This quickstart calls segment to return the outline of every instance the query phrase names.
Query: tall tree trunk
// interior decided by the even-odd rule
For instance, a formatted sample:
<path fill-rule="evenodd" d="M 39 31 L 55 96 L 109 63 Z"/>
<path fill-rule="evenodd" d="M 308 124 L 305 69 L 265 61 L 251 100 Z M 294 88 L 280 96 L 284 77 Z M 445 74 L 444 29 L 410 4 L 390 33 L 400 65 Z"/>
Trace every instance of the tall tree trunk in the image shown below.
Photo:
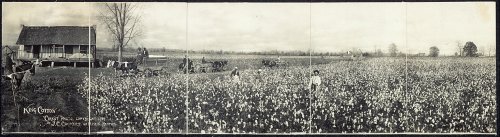
<path fill-rule="evenodd" d="M 122 62 L 122 46 L 118 46 L 118 53 L 119 51 L 118 56 L 118 62 Z"/>

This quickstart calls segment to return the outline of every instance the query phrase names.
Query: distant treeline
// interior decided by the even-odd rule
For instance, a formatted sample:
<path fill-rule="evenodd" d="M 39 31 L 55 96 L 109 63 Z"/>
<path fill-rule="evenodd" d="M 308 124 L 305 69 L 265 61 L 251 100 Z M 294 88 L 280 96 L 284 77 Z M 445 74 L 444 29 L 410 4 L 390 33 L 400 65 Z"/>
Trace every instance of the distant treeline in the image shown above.
<path fill-rule="evenodd" d="M 298 51 L 300 50 L 292 51 L 280 51 L 276 50 L 266 51 L 254 51 L 250 52 L 236 51 L 211 50 L 188 50 L 189 54 L 227 54 L 248 55 L 270 55 L 291 56 L 340 56 L 347 55 L 347 52 L 317 52 L 309 53 L 309 51 Z M 186 50 L 180 49 L 176 49 L 156 48 L 147 48 L 147 49 L 150 53 L 155 52 L 159 52 L 178 53 L 186 53 Z M 111 52 L 115 51 L 110 48 L 99 48 L 96 50 L 101 51 Z M 128 52 L 136 52 L 138 48 L 127 48 L 123 51 Z"/>

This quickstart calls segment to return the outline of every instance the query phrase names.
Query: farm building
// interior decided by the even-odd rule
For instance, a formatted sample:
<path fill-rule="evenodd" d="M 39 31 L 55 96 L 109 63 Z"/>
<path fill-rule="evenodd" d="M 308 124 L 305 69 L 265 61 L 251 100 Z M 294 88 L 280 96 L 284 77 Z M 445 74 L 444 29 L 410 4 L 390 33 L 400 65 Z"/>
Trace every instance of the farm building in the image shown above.
<path fill-rule="evenodd" d="M 17 55 L 17 59 L 33 60 L 38 60 L 42 62 L 42 64 L 50 64 L 52 67 L 56 64 L 71 65 L 75 67 L 79 64 L 89 64 L 89 57 L 92 68 L 95 60 L 96 50 L 96 39 L 95 26 L 23 26 L 23 27 L 16 44 L 19 45 Z"/>

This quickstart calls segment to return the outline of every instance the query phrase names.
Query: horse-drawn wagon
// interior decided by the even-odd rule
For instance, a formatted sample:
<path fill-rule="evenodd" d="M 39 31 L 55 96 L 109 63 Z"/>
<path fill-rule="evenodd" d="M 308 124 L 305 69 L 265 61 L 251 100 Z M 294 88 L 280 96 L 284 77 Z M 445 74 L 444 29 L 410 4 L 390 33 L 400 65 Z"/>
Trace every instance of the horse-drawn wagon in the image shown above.
<path fill-rule="evenodd" d="M 210 72 L 218 72 L 225 71 L 225 66 L 227 65 L 227 61 L 225 59 L 224 61 L 220 61 L 208 62 L 196 64 L 194 68 L 197 72 L 201 72 L 205 73 Z"/>
<path fill-rule="evenodd" d="M 194 62 L 191 60 L 189 60 L 189 63 L 185 64 L 187 63 L 183 62 L 179 65 L 179 70 L 183 71 L 185 73 L 189 72 L 192 73 L 199 73 L 216 72 L 224 71 L 226 70 L 225 67 L 227 65 L 228 61 L 224 60 L 222 61 L 204 62 Z"/>
<path fill-rule="evenodd" d="M 147 77 L 164 75 L 168 75 L 171 74 L 167 71 L 167 67 L 165 66 L 149 66 L 139 65 L 135 62 L 121 62 L 113 61 L 109 60 L 108 63 L 107 68 L 111 67 L 115 69 L 115 71 L 121 71 L 122 73 L 122 75 L 142 75 Z"/>
<path fill-rule="evenodd" d="M 264 60 L 266 59 L 262 60 L 262 63 L 263 67 L 267 67 L 274 68 L 272 67 L 280 68 L 285 67 L 285 69 L 288 65 L 288 63 L 284 61 L 274 60 Z"/>

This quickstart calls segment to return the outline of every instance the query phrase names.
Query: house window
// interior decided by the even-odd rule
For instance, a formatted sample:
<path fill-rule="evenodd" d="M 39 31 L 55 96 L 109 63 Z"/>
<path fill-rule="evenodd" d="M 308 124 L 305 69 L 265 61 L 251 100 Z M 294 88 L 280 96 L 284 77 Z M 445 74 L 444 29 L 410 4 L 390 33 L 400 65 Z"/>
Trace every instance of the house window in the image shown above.
<path fill-rule="evenodd" d="M 81 47 L 80 45 L 80 53 L 84 54 L 88 54 L 88 46 L 86 46 L 82 45 Z"/>
<path fill-rule="evenodd" d="M 54 52 L 57 53 L 64 53 L 63 46 L 64 45 L 55 45 L 55 47 Z"/>
<path fill-rule="evenodd" d="M 28 53 L 31 53 L 32 51 L 32 45 L 24 45 L 24 51 Z"/>
<path fill-rule="evenodd" d="M 70 46 L 66 45 L 64 48 L 66 49 L 64 49 L 66 54 L 73 54 L 73 50 L 74 46 Z"/>

